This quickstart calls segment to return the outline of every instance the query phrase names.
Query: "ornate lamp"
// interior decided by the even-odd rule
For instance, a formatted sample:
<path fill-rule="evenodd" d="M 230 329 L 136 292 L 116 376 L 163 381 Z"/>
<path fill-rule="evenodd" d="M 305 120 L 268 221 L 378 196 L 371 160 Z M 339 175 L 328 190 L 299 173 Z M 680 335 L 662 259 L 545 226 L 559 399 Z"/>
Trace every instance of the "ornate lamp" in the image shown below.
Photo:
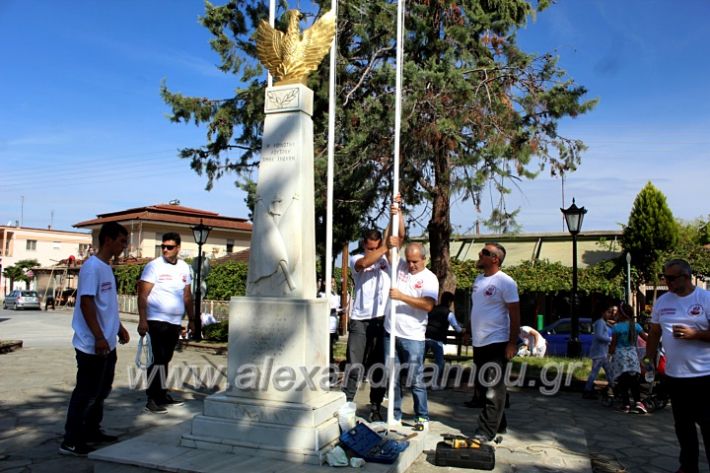
<path fill-rule="evenodd" d="M 581 230 L 584 216 L 588 211 L 583 207 L 577 207 L 573 198 L 572 205 L 566 209 L 560 209 L 563 213 L 568 230 L 572 236 L 573 246 L 573 269 L 572 290 L 571 313 L 571 329 L 567 352 L 568 357 L 580 357 L 582 350 L 581 343 L 579 339 L 579 317 L 577 313 L 577 288 L 578 284 L 577 273 L 577 236 Z"/>

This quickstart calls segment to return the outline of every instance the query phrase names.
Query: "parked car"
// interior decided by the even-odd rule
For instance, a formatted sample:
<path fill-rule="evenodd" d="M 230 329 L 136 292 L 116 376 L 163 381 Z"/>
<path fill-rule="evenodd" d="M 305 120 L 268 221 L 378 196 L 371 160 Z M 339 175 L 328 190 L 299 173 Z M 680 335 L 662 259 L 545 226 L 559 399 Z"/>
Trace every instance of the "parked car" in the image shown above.
<path fill-rule="evenodd" d="M 571 327 L 571 318 L 561 318 L 544 328 L 541 333 L 546 340 L 548 345 L 546 354 L 549 356 L 566 356 L 568 343 L 570 337 Z M 579 338 L 581 342 L 583 356 L 589 356 L 592 340 L 593 323 L 591 318 L 587 317 L 579 317 Z"/>
<path fill-rule="evenodd" d="M 22 309 L 40 309 L 40 299 L 38 294 L 36 291 L 28 290 L 14 290 L 5 297 L 3 304 L 3 309 L 11 308 L 15 310 Z"/>

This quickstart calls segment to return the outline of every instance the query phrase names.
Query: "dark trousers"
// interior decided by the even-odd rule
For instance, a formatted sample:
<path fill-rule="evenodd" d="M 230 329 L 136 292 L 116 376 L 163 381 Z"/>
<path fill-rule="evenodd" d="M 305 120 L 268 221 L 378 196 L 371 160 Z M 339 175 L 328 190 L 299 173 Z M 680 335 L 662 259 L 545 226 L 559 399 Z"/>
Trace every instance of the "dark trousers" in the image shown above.
<path fill-rule="evenodd" d="M 476 370 L 476 386 L 482 399 L 485 403 L 478 419 L 478 430 L 492 440 L 498 431 L 507 425 L 504 408 L 506 403 L 507 391 L 505 384 L 505 372 L 508 361 L 505 355 L 507 342 L 502 342 L 474 348 L 474 363 Z"/>
<path fill-rule="evenodd" d="M 349 403 L 354 400 L 359 384 L 373 365 L 379 364 L 382 369 L 374 369 L 370 380 L 370 402 L 377 405 L 381 404 L 387 387 L 383 386 L 385 353 L 384 346 L 384 317 L 378 317 L 373 319 L 363 320 L 350 320 L 347 346 L 345 375 L 347 376 L 343 390 Z"/>
<path fill-rule="evenodd" d="M 84 443 L 88 437 L 100 430 L 100 425 L 103 418 L 103 411 L 104 401 L 110 394 L 114 377 L 117 357 L 115 349 L 105 356 L 89 354 L 76 350 L 77 369 L 76 384 L 71 397 L 67 413 L 64 441 L 68 444 L 73 445 Z"/>
<path fill-rule="evenodd" d="M 148 321 L 149 328 L 148 332 L 150 337 L 153 357 L 153 364 L 148 367 L 147 374 L 150 383 L 146 391 L 148 399 L 152 399 L 157 402 L 164 401 L 167 393 L 166 384 L 168 375 L 169 363 L 172 359 L 174 352 L 181 330 L 181 325 L 176 325 L 161 321 L 152 321 Z"/>
<path fill-rule="evenodd" d="M 697 473 L 699 469 L 699 445 L 696 428 L 696 423 L 700 428 L 705 447 L 705 453 L 709 464 L 710 462 L 710 405 L 708 401 L 710 397 L 710 376 L 690 378 L 674 378 L 666 375 L 667 385 L 670 395 L 676 434 L 680 448 L 679 460 L 684 473 Z"/>
<path fill-rule="evenodd" d="M 623 405 L 633 407 L 633 403 L 641 401 L 640 392 L 640 374 L 633 372 L 624 372 L 617 379 L 617 389 L 618 393 L 621 397 Z M 631 392 L 631 399 L 629 396 L 629 392 Z"/>

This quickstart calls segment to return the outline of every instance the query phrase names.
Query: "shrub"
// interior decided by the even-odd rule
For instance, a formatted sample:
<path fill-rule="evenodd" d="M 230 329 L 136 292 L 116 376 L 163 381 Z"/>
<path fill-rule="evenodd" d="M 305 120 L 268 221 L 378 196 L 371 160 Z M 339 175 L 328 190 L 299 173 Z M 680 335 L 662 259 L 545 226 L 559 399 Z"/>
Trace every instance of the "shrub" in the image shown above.
<path fill-rule="evenodd" d="M 228 321 L 225 320 L 217 323 L 206 326 L 203 329 L 204 339 L 209 341 L 222 342 L 226 342 L 228 339 L 228 335 L 229 331 L 228 326 Z"/>

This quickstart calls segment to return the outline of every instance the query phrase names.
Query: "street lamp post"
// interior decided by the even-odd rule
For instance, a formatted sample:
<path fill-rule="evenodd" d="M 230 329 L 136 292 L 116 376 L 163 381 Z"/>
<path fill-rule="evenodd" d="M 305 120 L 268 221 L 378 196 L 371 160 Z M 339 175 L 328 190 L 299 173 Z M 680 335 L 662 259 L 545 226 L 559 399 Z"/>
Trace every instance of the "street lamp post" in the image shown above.
<path fill-rule="evenodd" d="M 583 207 L 577 208 L 574 197 L 572 205 L 566 209 L 560 209 L 563 213 L 568 230 L 572 236 L 573 248 L 573 263 L 572 286 L 571 315 L 571 325 L 570 338 L 568 342 L 567 353 L 568 357 L 580 357 L 582 352 L 579 337 L 579 319 L 577 311 L 577 287 L 578 283 L 577 278 L 577 236 L 581 230 L 584 216 L 588 211 Z"/>
<path fill-rule="evenodd" d="M 626 274 L 627 278 L 627 287 L 626 296 L 627 294 L 626 300 L 627 304 L 631 305 L 632 296 L 631 295 L 631 280 L 630 276 L 631 264 L 631 256 L 630 252 L 627 252 L 626 254 L 627 270 Z"/>
<path fill-rule="evenodd" d="M 196 274 L 195 289 L 194 332 L 192 335 L 192 339 L 196 341 L 201 340 L 201 330 L 202 326 L 201 321 L 201 279 L 202 257 L 202 246 L 207 240 L 211 228 L 203 224 L 202 219 L 198 225 L 192 228 L 194 239 L 198 246 L 198 262 Z"/>

